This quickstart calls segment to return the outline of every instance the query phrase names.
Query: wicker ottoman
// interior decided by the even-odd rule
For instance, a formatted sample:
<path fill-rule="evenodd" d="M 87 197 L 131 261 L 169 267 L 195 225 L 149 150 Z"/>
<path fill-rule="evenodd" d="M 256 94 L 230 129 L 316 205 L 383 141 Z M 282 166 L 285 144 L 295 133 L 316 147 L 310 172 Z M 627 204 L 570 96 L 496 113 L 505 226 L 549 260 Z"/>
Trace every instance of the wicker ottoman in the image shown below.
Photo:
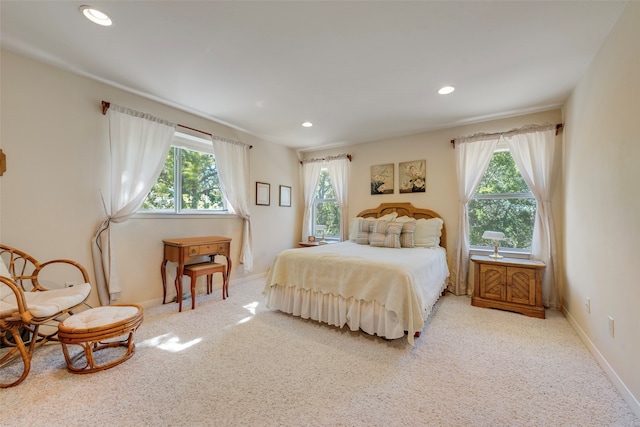
<path fill-rule="evenodd" d="M 74 373 L 91 373 L 110 368 L 119 364 L 130 358 L 135 351 L 134 338 L 134 333 L 143 321 L 143 309 L 138 305 L 113 305 L 94 308 L 72 315 L 58 325 L 58 338 L 61 344 L 68 370 Z M 72 356 L 68 347 L 73 345 L 80 346 L 83 350 Z M 99 354 L 98 361 L 95 353 L 107 349 L 113 349 Z"/>

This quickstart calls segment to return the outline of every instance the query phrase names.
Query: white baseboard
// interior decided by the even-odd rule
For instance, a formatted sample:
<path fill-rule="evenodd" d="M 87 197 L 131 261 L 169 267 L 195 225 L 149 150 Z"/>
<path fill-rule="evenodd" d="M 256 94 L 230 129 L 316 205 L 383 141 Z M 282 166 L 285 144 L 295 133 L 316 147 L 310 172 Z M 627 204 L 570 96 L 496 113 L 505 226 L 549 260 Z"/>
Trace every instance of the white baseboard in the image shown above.
<path fill-rule="evenodd" d="M 580 338 L 585 344 L 590 352 L 605 372 L 608 377 L 611 381 L 635 414 L 640 418 L 640 403 L 624 383 L 598 349 L 578 324 L 565 307 L 562 307 L 562 312 L 572 327 L 577 333 Z"/>

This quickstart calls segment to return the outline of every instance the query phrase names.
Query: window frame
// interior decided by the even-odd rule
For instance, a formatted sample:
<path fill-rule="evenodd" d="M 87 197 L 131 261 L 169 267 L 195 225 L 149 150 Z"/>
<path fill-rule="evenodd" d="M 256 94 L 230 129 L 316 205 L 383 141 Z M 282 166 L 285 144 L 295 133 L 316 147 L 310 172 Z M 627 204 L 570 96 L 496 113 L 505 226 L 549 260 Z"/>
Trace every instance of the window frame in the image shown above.
<path fill-rule="evenodd" d="M 182 194 L 182 150 L 187 150 L 212 155 L 215 160 L 215 155 L 211 141 L 185 132 L 176 131 L 172 140 L 171 147 L 175 149 L 174 158 L 174 197 Z M 210 216 L 237 216 L 228 210 L 228 203 L 223 194 L 222 199 L 224 209 L 216 210 L 205 210 L 183 209 L 179 200 L 174 200 L 174 209 L 167 209 L 161 210 L 139 208 L 134 217 L 141 218 L 180 218 Z"/>
<path fill-rule="evenodd" d="M 491 200 L 514 199 L 533 199 L 536 203 L 536 212 L 537 210 L 537 202 L 534 195 L 529 188 L 529 192 L 509 193 L 475 194 L 468 200 Z M 500 253 L 505 254 L 513 258 L 526 258 L 530 255 L 531 251 L 529 248 L 510 248 L 500 247 Z M 486 245 L 470 245 L 470 255 L 486 255 L 494 252 L 494 247 L 488 244 Z M 501 152 L 510 151 L 506 143 L 501 139 L 493 153 L 492 156 L 496 153 Z M 471 232 L 471 224 L 469 224 L 469 232 Z M 534 225 L 535 223 L 535 212 L 534 214 Z M 483 175 L 486 174 L 486 170 Z"/>
<path fill-rule="evenodd" d="M 319 174 L 314 194 L 312 214 L 312 235 L 317 237 L 318 233 L 316 230 L 317 209 L 317 204 L 319 203 L 334 202 L 337 206 L 337 200 L 334 193 L 334 199 L 319 199 L 314 196 L 317 194 L 320 182 L 320 176 Z M 340 235 L 334 236 L 327 236 L 325 233 L 325 241 L 334 241 L 336 242 L 340 240 Z M 331 180 L 331 177 L 326 166 L 322 166 L 320 174 L 326 172 L 328 176 L 329 180 Z M 344 220 L 340 215 L 340 223 Z M 332 191 L 334 191 L 333 188 L 332 186 Z"/>

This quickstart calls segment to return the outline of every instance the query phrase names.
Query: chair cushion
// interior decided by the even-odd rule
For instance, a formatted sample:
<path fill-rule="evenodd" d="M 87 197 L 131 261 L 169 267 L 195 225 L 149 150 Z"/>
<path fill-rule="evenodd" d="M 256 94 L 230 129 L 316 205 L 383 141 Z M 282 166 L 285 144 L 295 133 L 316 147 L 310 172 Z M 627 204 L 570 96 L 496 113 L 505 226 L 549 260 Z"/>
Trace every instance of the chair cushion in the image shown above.
<path fill-rule="evenodd" d="M 193 271 L 197 273 L 206 270 L 213 270 L 213 269 L 221 271 L 225 269 L 225 265 L 218 263 L 207 262 L 203 263 L 185 265 L 184 268 L 185 271 Z"/>
<path fill-rule="evenodd" d="M 113 306 L 105 306 L 92 308 L 82 312 L 74 314 L 63 321 L 58 327 L 66 333 L 81 333 L 94 330 L 105 327 L 133 318 L 141 312 L 141 308 L 136 305 L 115 305 Z"/>
<path fill-rule="evenodd" d="M 35 318 L 45 318 L 69 309 L 83 302 L 88 296 L 91 290 L 91 286 L 88 282 L 70 287 L 37 292 L 24 292 L 24 294 L 28 309 Z M 12 293 L 0 301 L 0 316 L 4 316 L 18 311 L 15 295 Z"/>

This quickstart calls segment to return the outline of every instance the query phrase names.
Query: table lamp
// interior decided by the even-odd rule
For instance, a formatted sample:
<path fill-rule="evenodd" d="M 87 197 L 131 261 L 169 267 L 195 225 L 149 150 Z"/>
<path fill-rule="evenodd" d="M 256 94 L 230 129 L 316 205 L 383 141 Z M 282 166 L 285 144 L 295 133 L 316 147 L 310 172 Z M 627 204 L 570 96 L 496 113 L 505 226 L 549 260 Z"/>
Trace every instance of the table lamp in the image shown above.
<path fill-rule="evenodd" d="M 326 226 L 324 225 L 316 225 L 316 230 L 317 232 L 320 231 L 322 232 L 322 237 L 320 241 L 321 242 L 317 242 L 322 245 L 327 243 L 325 240 L 325 234 Z"/>
<path fill-rule="evenodd" d="M 483 239 L 492 240 L 494 245 L 494 253 L 488 256 L 495 259 L 504 258 L 498 253 L 499 249 L 499 242 L 504 239 L 505 236 L 503 232 L 495 231 L 485 231 L 482 236 Z"/>

